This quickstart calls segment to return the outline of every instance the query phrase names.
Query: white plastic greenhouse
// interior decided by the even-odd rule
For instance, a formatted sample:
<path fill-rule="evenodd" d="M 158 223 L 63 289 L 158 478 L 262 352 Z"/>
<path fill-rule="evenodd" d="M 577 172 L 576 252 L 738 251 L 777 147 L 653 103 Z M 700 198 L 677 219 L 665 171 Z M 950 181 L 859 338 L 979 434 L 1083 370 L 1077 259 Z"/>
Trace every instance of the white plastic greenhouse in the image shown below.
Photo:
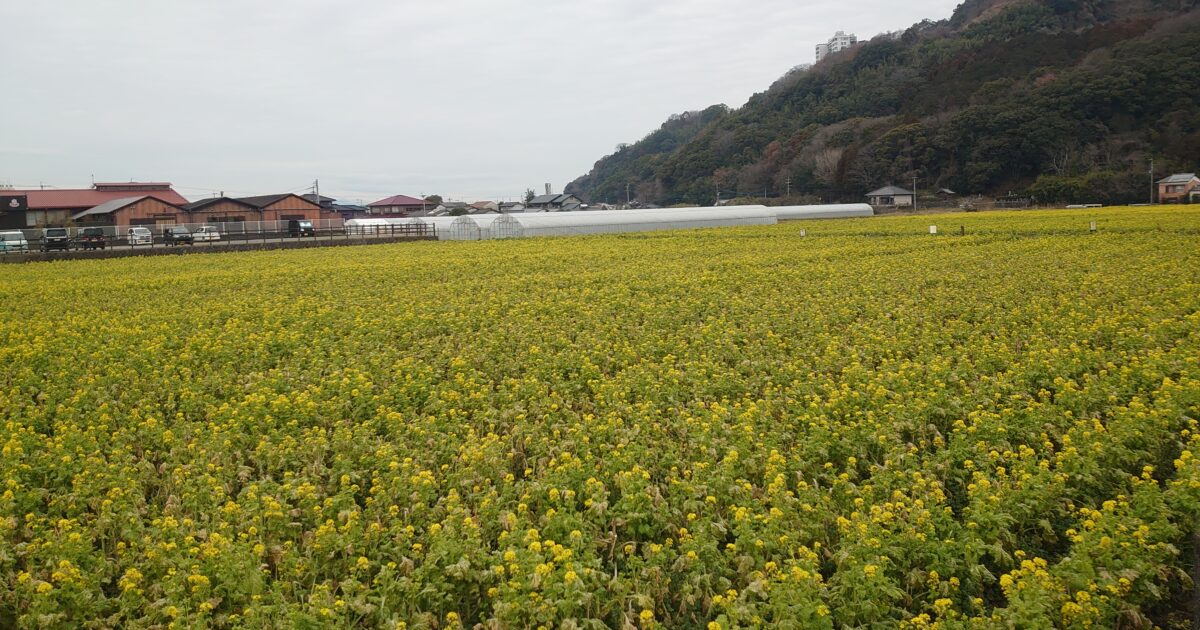
<path fill-rule="evenodd" d="M 770 207 L 780 221 L 798 219 L 835 218 L 860 217 L 867 217 L 875 215 L 872 208 L 868 203 L 852 204 L 806 205 L 800 206 L 780 206 Z"/>
<path fill-rule="evenodd" d="M 471 215 L 471 217 L 481 225 L 481 238 L 486 239 L 497 239 L 518 238 L 524 236 L 523 229 L 513 214 L 485 214 L 483 215 Z"/>
<path fill-rule="evenodd" d="M 771 225 L 777 222 L 776 215 L 767 208 L 741 208 L 682 209 L 621 211 L 598 211 L 564 212 L 511 215 L 521 227 L 523 236 L 554 236 L 718 227 L 760 225 Z"/>
<path fill-rule="evenodd" d="M 426 217 L 417 217 L 409 219 L 394 219 L 398 221 L 408 221 L 414 223 L 419 222 L 431 226 L 435 229 L 438 240 L 449 240 L 449 234 L 451 227 L 455 220 L 462 217 L 437 216 L 437 217 L 424 216 Z"/>
<path fill-rule="evenodd" d="M 438 240 L 480 240 L 558 235 L 610 233 L 752 225 L 769 225 L 784 220 L 873 216 L 873 209 L 867 204 L 834 204 L 824 205 L 767 207 L 759 205 L 620 210 L 581 211 L 466 215 L 455 217 L 376 218 L 352 219 L 345 222 L 347 232 L 353 234 L 383 233 L 392 225 L 424 224 L 434 227 Z"/>
<path fill-rule="evenodd" d="M 360 235 L 377 233 L 390 227 L 389 219 L 377 218 L 361 218 L 359 219 L 350 219 L 345 221 L 344 226 L 347 234 L 356 235 Z"/>
<path fill-rule="evenodd" d="M 444 233 L 440 228 L 438 231 L 438 236 L 439 240 L 481 240 L 481 229 L 479 223 L 466 215 L 454 217 L 448 228 Z"/>
<path fill-rule="evenodd" d="M 456 217 L 445 232 L 439 229 L 439 239 L 444 240 L 482 240 L 516 238 L 523 235 L 521 226 L 512 215 L 488 213 L 490 214 L 466 215 Z"/>

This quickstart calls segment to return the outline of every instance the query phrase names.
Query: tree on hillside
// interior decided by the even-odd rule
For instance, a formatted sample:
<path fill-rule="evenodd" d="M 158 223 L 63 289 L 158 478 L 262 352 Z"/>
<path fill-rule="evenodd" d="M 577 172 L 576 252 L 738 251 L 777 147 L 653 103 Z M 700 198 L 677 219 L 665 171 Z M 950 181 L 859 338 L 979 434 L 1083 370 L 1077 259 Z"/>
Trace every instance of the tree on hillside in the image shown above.
<path fill-rule="evenodd" d="M 423 198 L 424 200 L 432 204 L 437 205 L 443 203 L 443 197 L 439 195 L 433 194 L 435 195 L 429 195 Z"/>
<path fill-rule="evenodd" d="M 1162 169 L 1169 163 L 1186 172 L 1200 162 L 1200 93 L 1193 78 L 1200 75 L 1200 14 L 1182 13 L 1197 0 L 1152 0 L 1141 3 L 1102 3 L 1097 0 L 1054 0 L 1018 4 L 1003 0 L 966 0 L 950 21 L 918 24 L 899 38 L 878 37 L 808 71 L 793 71 L 734 111 L 722 106 L 675 116 L 641 140 L 599 160 L 590 172 L 571 183 L 570 192 L 595 200 L 624 199 L 629 184 L 647 204 L 710 203 L 718 193 L 807 193 L 826 198 L 858 198 L 864 191 L 886 183 L 903 184 L 917 171 L 928 187 L 946 187 L 962 192 L 997 194 L 1028 188 L 1042 175 L 1060 178 L 1043 180 L 1035 190 L 1050 196 L 1126 198 L 1127 172 L 1145 170 L 1146 155 L 1155 154 Z M 1072 190 L 1089 173 L 1099 173 L 1092 182 L 1104 189 Z"/>

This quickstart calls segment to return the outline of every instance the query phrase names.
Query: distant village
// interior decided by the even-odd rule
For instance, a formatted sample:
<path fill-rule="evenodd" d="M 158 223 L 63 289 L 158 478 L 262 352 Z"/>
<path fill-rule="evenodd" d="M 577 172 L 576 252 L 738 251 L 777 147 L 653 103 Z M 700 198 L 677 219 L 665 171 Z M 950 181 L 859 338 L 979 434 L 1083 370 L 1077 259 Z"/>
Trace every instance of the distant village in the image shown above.
<path fill-rule="evenodd" d="M 551 212 L 615 208 L 606 204 L 588 206 L 574 194 L 552 192 L 549 183 L 543 195 L 528 195 L 524 202 L 464 201 L 445 201 L 436 196 L 420 197 L 398 194 L 364 205 L 342 204 L 334 198 L 317 194 L 284 193 L 239 197 L 219 195 L 190 202 L 167 182 L 131 182 L 94 183 L 90 188 L 67 189 L 48 187 L 33 189 L 0 188 L 0 229 L 19 229 L 70 226 L 157 226 L 181 224 L 206 224 L 334 219 L 456 216 L 474 214 L 531 212 Z"/>
<path fill-rule="evenodd" d="M 90 188 L 74 189 L 46 188 L 28 189 L 0 188 L 0 229 L 20 229 L 67 226 L 111 226 L 115 227 L 308 220 L 370 218 L 437 217 L 481 214 L 653 208 L 658 206 L 636 202 L 621 205 L 588 204 L 573 193 L 554 193 L 548 183 L 542 195 L 528 194 L 523 202 L 474 201 L 446 201 L 436 196 L 420 197 L 398 194 L 363 205 L 342 204 L 334 198 L 313 193 L 303 194 L 285 193 L 238 197 L 219 195 L 190 202 L 166 182 L 130 182 L 94 183 Z M 1156 181 L 1157 203 L 1194 203 L 1200 201 L 1200 178 L 1194 173 L 1176 173 Z M 916 208 L 918 196 L 913 190 L 890 185 L 866 193 L 867 202 L 879 211 Z M 957 196 L 952 190 L 942 189 L 932 193 L 938 198 L 952 200 Z"/>

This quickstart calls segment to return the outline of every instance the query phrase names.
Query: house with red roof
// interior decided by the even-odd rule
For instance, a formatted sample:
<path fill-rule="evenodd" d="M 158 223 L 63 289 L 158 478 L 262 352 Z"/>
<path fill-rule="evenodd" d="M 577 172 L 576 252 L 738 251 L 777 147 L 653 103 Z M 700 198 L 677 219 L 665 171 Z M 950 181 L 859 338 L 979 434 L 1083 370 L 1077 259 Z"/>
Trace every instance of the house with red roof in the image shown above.
<path fill-rule="evenodd" d="M 366 205 L 371 214 L 387 214 L 409 216 L 423 216 L 438 205 L 421 199 L 405 195 L 395 195 Z"/>
<path fill-rule="evenodd" d="M 62 226 L 75 215 L 114 200 L 141 197 L 152 197 L 171 206 L 186 204 L 187 200 L 171 188 L 171 184 L 166 182 L 126 182 L 122 183 L 96 183 L 89 189 L 33 189 L 5 191 L 5 194 L 22 195 L 27 199 L 26 218 L 26 227 L 49 226 Z"/>

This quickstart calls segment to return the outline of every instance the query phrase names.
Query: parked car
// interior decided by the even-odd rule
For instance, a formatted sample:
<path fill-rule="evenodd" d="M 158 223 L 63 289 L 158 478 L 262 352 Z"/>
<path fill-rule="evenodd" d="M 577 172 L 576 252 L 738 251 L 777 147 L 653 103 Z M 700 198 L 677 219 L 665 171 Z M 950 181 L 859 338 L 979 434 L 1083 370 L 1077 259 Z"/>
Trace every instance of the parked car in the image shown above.
<path fill-rule="evenodd" d="M 153 235 L 150 229 L 146 227 L 130 227 L 127 231 L 127 239 L 130 246 L 143 245 L 153 245 Z"/>
<path fill-rule="evenodd" d="M 315 229 L 311 220 L 289 220 L 288 225 L 288 234 L 292 237 L 300 237 L 309 236 L 316 237 Z"/>
<path fill-rule="evenodd" d="M 179 225 L 165 227 L 163 236 L 164 242 L 169 245 L 179 245 L 183 244 L 194 245 L 194 239 L 192 234 L 185 226 Z"/>
<path fill-rule="evenodd" d="M 77 240 L 77 247 L 85 249 L 105 249 L 107 241 L 108 240 L 103 228 L 99 227 L 84 227 Z"/>
<path fill-rule="evenodd" d="M 45 228 L 42 234 L 41 248 L 43 252 L 57 249 L 65 251 L 69 250 L 71 243 L 68 229 L 64 228 Z"/>
<path fill-rule="evenodd" d="M 221 235 L 215 226 L 202 226 L 192 233 L 193 242 L 212 242 L 221 240 Z"/>
<path fill-rule="evenodd" d="M 0 233 L 0 253 L 25 252 L 29 251 L 29 245 L 24 235 L 21 231 L 5 231 Z"/>

